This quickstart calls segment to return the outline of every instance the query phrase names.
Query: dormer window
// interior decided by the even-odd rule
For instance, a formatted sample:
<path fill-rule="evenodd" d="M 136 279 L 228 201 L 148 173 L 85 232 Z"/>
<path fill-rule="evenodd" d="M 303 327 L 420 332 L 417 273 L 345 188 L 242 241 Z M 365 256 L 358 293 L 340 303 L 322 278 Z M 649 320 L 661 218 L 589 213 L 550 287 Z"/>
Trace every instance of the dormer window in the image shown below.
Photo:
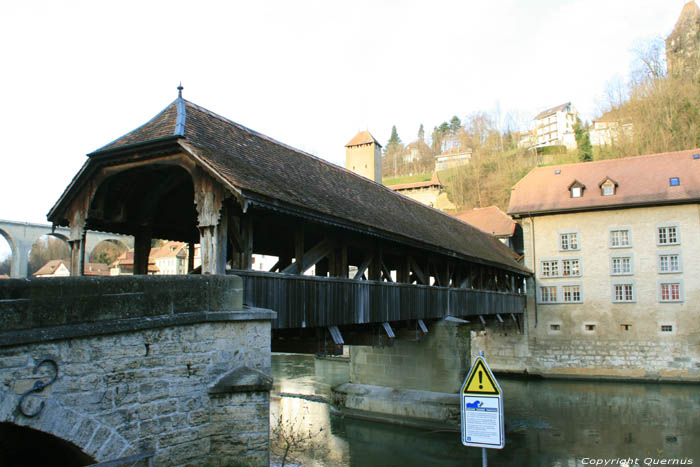
<path fill-rule="evenodd" d="M 585 186 L 581 183 L 577 181 L 574 181 L 569 187 L 570 194 L 571 198 L 579 198 L 583 196 L 583 192 L 585 188 Z"/>
<path fill-rule="evenodd" d="M 618 185 L 615 181 L 608 177 L 606 177 L 599 185 L 601 192 L 602 196 L 610 196 L 615 194 Z"/>

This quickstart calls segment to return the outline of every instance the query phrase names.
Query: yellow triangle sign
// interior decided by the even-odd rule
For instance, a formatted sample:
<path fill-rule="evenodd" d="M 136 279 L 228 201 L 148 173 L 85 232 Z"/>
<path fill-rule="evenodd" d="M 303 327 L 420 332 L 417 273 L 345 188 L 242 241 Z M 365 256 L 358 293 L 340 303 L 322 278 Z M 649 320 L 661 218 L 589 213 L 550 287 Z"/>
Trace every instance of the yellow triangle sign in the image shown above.
<path fill-rule="evenodd" d="M 496 395 L 500 395 L 500 391 L 493 375 L 483 359 L 484 358 L 478 357 L 472 367 L 462 390 L 463 394 L 475 394 Z"/>

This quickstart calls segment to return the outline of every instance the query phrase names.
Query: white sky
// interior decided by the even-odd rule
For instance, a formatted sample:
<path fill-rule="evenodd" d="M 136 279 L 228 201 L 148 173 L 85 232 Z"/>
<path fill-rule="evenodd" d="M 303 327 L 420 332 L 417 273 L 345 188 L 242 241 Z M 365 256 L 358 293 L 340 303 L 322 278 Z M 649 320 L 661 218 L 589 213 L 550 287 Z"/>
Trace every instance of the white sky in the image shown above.
<path fill-rule="evenodd" d="M 184 98 L 276 139 L 339 164 L 344 164 L 344 144 L 360 130 L 368 129 L 384 145 L 394 124 L 405 144 L 414 139 L 422 122 L 429 136 L 433 127 L 457 114 L 460 118 L 479 110 L 511 115 L 525 123 L 540 110 L 571 101 L 588 121 L 596 116 L 608 81 L 627 77 L 635 46 L 644 40 L 669 35 L 686 0 L 631 0 L 333 1 L 80 1 L 3 2 L 0 8 L 0 133 L 2 137 L 0 173 L 0 219 L 47 223 L 46 214 L 91 152 L 150 119 L 177 97 L 176 85 L 182 80 Z M 0 236 L 0 258 L 8 248 Z"/>

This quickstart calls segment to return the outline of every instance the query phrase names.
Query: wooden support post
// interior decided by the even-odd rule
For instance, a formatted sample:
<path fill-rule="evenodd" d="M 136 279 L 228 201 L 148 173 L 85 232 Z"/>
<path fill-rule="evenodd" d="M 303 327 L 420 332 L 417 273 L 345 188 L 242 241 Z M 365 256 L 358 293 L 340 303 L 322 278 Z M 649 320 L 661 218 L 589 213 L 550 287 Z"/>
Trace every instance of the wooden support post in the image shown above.
<path fill-rule="evenodd" d="M 409 261 L 407 257 L 401 257 L 397 271 L 397 282 L 404 283 L 410 283 L 410 266 Z"/>
<path fill-rule="evenodd" d="M 242 241 L 241 260 L 241 269 L 252 270 L 253 253 L 254 249 L 254 231 L 253 220 L 250 214 L 246 214 L 241 220 L 241 237 Z"/>
<path fill-rule="evenodd" d="M 338 260 L 337 265 L 340 270 L 336 272 L 337 277 L 348 278 L 349 271 L 348 267 L 348 251 L 347 244 L 343 243 L 340 248 L 339 255 L 340 256 Z"/>
<path fill-rule="evenodd" d="M 69 240 L 71 259 L 70 276 L 80 276 L 84 275 L 85 254 L 86 236 L 86 232 L 83 231 L 79 240 Z"/>
<path fill-rule="evenodd" d="M 354 277 L 352 278 L 355 280 L 361 280 L 361 279 L 363 275 L 367 270 L 374 256 L 372 252 L 368 252 L 367 254 L 358 268 L 356 273 Z"/>
<path fill-rule="evenodd" d="M 134 240 L 134 252 L 133 275 L 146 275 L 148 272 L 149 257 L 150 253 L 152 236 L 149 229 L 143 228 L 136 233 Z"/>
<path fill-rule="evenodd" d="M 303 262 L 304 252 L 304 232 L 303 225 L 296 230 L 295 235 L 295 261 L 294 267 L 297 269 L 293 272 L 298 275 L 303 274 L 302 266 Z M 293 271 L 289 267 L 282 271 L 283 272 L 289 270 L 290 274 Z"/>
<path fill-rule="evenodd" d="M 226 193 L 222 186 L 202 170 L 198 170 L 193 177 L 194 187 L 194 198 L 197 211 L 197 220 L 200 237 L 200 253 L 202 265 L 201 269 L 203 274 L 225 274 L 227 245 L 229 240 L 228 231 L 228 210 L 225 205 L 224 201 Z"/>
<path fill-rule="evenodd" d="M 228 245 L 230 249 L 230 255 L 232 263 L 232 268 L 237 269 L 243 269 L 241 259 L 241 254 L 243 250 L 243 240 L 241 234 L 241 220 L 239 216 L 232 216 L 229 217 L 228 234 Z"/>
<path fill-rule="evenodd" d="M 381 255 L 381 251 L 378 251 L 373 257 L 369 265 L 368 276 L 368 280 L 379 281 L 381 280 L 381 266 L 382 260 Z"/>
<path fill-rule="evenodd" d="M 188 256 L 187 273 L 189 273 L 194 270 L 195 250 L 195 243 L 189 241 L 188 246 Z"/>

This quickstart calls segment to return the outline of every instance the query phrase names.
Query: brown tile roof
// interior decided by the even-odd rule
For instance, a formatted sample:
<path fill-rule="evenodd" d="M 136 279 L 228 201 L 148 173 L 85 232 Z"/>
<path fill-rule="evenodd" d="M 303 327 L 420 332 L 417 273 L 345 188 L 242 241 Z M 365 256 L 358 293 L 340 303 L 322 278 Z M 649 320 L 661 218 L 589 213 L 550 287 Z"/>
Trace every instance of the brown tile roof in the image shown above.
<path fill-rule="evenodd" d="M 45 264 L 38 270 L 33 274 L 35 276 L 52 274 L 59 268 L 61 264 L 64 264 L 66 268 L 70 271 L 70 262 L 63 260 L 50 260 Z"/>
<path fill-rule="evenodd" d="M 369 131 L 361 131 L 350 140 L 345 146 L 346 147 L 365 144 L 369 144 L 374 143 L 381 148 L 382 147 L 377 141 L 370 133 Z"/>
<path fill-rule="evenodd" d="M 247 203 L 265 208 L 281 208 L 371 234 L 411 244 L 420 243 L 427 249 L 479 262 L 496 265 L 515 271 L 530 273 L 527 269 L 513 260 L 510 250 L 496 239 L 435 209 L 430 208 L 359 175 L 249 129 L 183 99 L 177 99 L 146 124 L 111 143 L 101 150 L 89 155 L 90 159 L 104 160 L 118 148 L 178 134 L 176 122 L 186 120 L 182 135 L 177 142 L 185 151 L 209 166 L 224 185 L 239 191 Z M 70 198 L 73 187 L 82 184 L 89 171 L 89 160 L 48 215 L 53 222 L 63 222 L 57 211 L 65 200 Z"/>
<path fill-rule="evenodd" d="M 387 185 L 387 187 L 395 191 L 399 191 L 409 189 L 436 186 L 438 187 L 443 186 L 438 176 L 437 172 L 434 172 L 430 180 L 428 181 L 399 184 L 391 185 Z"/>
<path fill-rule="evenodd" d="M 70 261 L 62 260 L 50 260 L 34 273 L 33 276 L 48 275 L 52 275 L 59 267 L 62 263 L 70 272 L 71 263 Z M 109 266 L 102 263 L 85 263 L 84 268 L 84 275 L 109 275 Z"/>
<path fill-rule="evenodd" d="M 543 111 L 538 114 L 535 118 L 535 120 L 537 120 L 548 116 L 557 113 L 555 112 L 563 111 L 567 106 L 571 105 L 571 102 L 568 102 L 557 106 Z"/>
<path fill-rule="evenodd" d="M 187 253 L 186 248 L 187 248 L 187 244 L 183 242 L 172 241 L 168 241 L 163 245 L 159 248 L 151 250 L 149 258 L 149 261 L 167 257 L 171 257 L 175 256 L 180 257 L 186 257 Z"/>
<path fill-rule="evenodd" d="M 680 203 L 700 200 L 700 158 L 694 160 L 694 154 L 700 154 L 700 149 L 682 151 L 618 159 L 535 168 L 513 187 L 508 212 L 514 214 L 558 212 L 647 205 Z M 599 187 L 608 177 L 618 184 L 614 195 L 603 196 Z M 585 188 L 581 198 L 571 198 L 568 188 L 577 179 Z M 677 176 L 680 182 L 680 186 L 670 186 L 669 179 Z"/>
<path fill-rule="evenodd" d="M 505 213 L 496 206 L 492 206 L 484 208 L 475 208 L 470 211 L 464 211 L 453 216 L 481 230 L 496 236 L 497 237 L 509 237 L 513 235 L 515 228 L 515 223 L 512 218 Z"/>

